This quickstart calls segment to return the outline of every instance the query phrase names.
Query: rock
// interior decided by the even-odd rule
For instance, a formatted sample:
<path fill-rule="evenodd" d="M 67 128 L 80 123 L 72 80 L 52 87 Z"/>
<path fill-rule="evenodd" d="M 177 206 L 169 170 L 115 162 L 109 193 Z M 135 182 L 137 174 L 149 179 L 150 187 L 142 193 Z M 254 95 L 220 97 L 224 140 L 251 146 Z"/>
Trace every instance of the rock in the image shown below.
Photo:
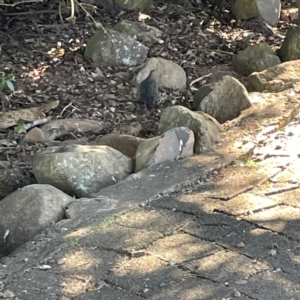
<path fill-rule="evenodd" d="M 234 14 L 237 20 L 241 20 L 253 18 L 258 16 L 258 9 L 255 0 L 235 0 L 232 7 L 233 14 Z"/>
<path fill-rule="evenodd" d="M 206 97 L 202 101 L 199 107 L 200 110 L 208 114 L 216 119 L 221 124 L 238 117 L 241 111 L 251 106 L 248 93 L 245 87 L 236 79 L 230 76 L 224 76 L 222 81 L 217 84 L 212 92 Z"/>
<path fill-rule="evenodd" d="M 0 162 L 0 201 L 5 197 L 18 189 L 30 184 L 35 183 L 36 183 L 35 179 L 28 173 L 24 173 L 21 168 L 16 167 L 12 167 L 8 165 L 2 164 L 7 162 Z"/>
<path fill-rule="evenodd" d="M 114 29 L 122 33 L 125 33 L 129 35 L 140 42 L 147 45 L 150 45 L 156 42 L 160 43 L 164 42 L 158 38 L 162 35 L 162 32 L 158 29 L 154 27 L 150 26 L 143 22 L 133 22 L 125 20 L 122 20 L 115 25 Z"/>
<path fill-rule="evenodd" d="M 199 106 L 201 102 L 209 93 L 213 91 L 213 85 L 209 85 L 207 84 L 202 86 L 198 89 L 198 90 L 194 96 L 193 103 L 193 109 L 198 110 Z"/>
<path fill-rule="evenodd" d="M 81 119 L 82 120 L 76 119 L 61 119 L 59 120 L 55 120 L 48 122 L 40 128 L 44 135 L 45 139 L 51 141 L 59 138 L 63 136 L 72 136 L 72 134 L 94 133 L 103 129 L 104 125 L 100 122 L 95 121 L 91 120 Z"/>
<path fill-rule="evenodd" d="M 24 138 L 25 141 L 38 142 L 40 142 L 45 141 L 45 137 L 43 132 L 40 128 L 36 127 L 34 127 L 28 132 L 26 134 Z"/>
<path fill-rule="evenodd" d="M 36 107 L 34 107 L 23 109 L 14 110 L 3 112 L 0 115 L 0 129 L 5 129 L 13 126 L 18 125 L 18 121 L 21 119 L 24 121 L 29 122 L 33 122 L 37 120 L 46 119 L 46 114 L 45 114 L 59 106 L 59 102 L 58 100 L 47 103 L 43 104 L 42 104 Z"/>
<path fill-rule="evenodd" d="M 138 74 L 136 80 L 138 85 L 145 79 L 146 79 L 149 74 L 151 70 L 156 70 L 156 80 L 160 88 L 161 87 L 176 90 L 181 90 L 186 88 L 186 76 L 185 72 L 182 67 L 172 62 L 173 61 L 166 60 L 162 58 L 158 58 L 152 57 L 147 62 L 144 68 Z"/>
<path fill-rule="evenodd" d="M 194 148 L 194 153 L 199 154 L 203 152 L 214 151 L 215 145 L 219 141 L 220 135 L 220 127 L 217 121 L 208 115 L 202 112 L 194 112 L 184 107 L 180 106 L 173 106 L 166 108 L 161 116 L 159 124 L 159 132 L 163 133 L 170 129 L 177 127 L 187 127 L 194 132 L 195 141 Z"/>
<path fill-rule="evenodd" d="M 135 157 L 137 148 L 138 148 L 139 144 L 145 140 L 145 139 L 129 135 L 123 134 L 110 134 L 103 136 L 96 139 L 92 144 L 95 145 L 105 145 L 113 148 L 119 151 L 125 155 L 129 157 Z"/>
<path fill-rule="evenodd" d="M 119 132 L 123 134 L 125 134 L 133 136 L 138 136 L 142 130 L 143 128 L 141 124 L 137 122 L 132 122 L 129 124 L 125 124 L 127 123 L 120 124 L 118 131 Z"/>
<path fill-rule="evenodd" d="M 280 16 L 281 6 L 281 1 L 279 0 L 267 0 L 269 1 L 261 0 L 256 0 L 256 3 L 258 11 L 259 16 L 265 21 L 269 24 L 273 26 L 277 24 Z"/>
<path fill-rule="evenodd" d="M 72 145 L 64 147 L 50 147 L 45 151 L 34 157 L 32 163 L 33 171 L 38 183 L 45 184 L 50 184 L 72 196 L 74 195 L 78 198 L 83 197 L 87 197 L 103 188 L 116 183 L 121 180 L 125 179 L 132 171 L 132 160 L 113 148 L 106 146 L 92 146 Z"/>
<path fill-rule="evenodd" d="M 160 136 L 145 140 L 138 147 L 136 155 L 135 173 L 149 166 L 153 166 L 167 161 L 171 161 L 178 158 L 182 158 L 187 157 L 193 155 L 194 140 L 194 136 L 193 131 L 185 127 L 178 127 L 169 130 Z"/>
<path fill-rule="evenodd" d="M 260 92 L 264 91 L 273 92 L 280 92 L 290 88 L 294 87 L 295 83 L 299 85 L 300 71 L 300 60 L 285 62 L 261 72 L 256 72 L 250 75 L 248 78 L 249 89 L 252 91 L 256 91 Z"/>
<path fill-rule="evenodd" d="M 23 244 L 30 240 L 36 235 L 48 227 L 53 223 L 62 219 L 64 215 L 64 211 L 63 207 L 65 207 L 75 200 L 74 199 L 52 186 L 48 185 L 42 185 L 34 184 L 22 188 L 4 198 L 0 203 L 1 218 L 0 219 L 0 256 L 7 255 Z M 2 238 L 6 235 L 6 238 Z"/>
<path fill-rule="evenodd" d="M 271 47 L 268 44 L 262 43 L 258 44 L 249 46 L 244 50 L 239 52 L 238 55 L 233 58 L 232 65 L 233 69 L 239 74 L 243 76 L 247 76 L 254 72 L 259 72 L 264 70 L 270 67 L 280 64 L 281 62 L 279 58 L 273 51 Z"/>
<path fill-rule="evenodd" d="M 283 62 L 288 61 L 300 59 L 300 46 L 299 48 L 300 42 L 300 26 L 296 26 L 298 27 L 289 27 L 286 35 L 281 47 L 278 51 L 277 53 Z"/>
<path fill-rule="evenodd" d="M 148 52 L 148 48 L 131 37 L 126 34 L 115 31 L 111 29 L 98 29 L 94 35 L 89 39 L 85 52 L 85 57 L 93 62 L 95 65 L 109 67 L 127 67 L 139 65 L 146 61 Z"/>
<path fill-rule="evenodd" d="M 148 8 L 152 5 L 152 0 L 114 0 L 115 3 L 121 8 L 127 10 L 137 10 L 142 11 Z"/>
<path fill-rule="evenodd" d="M 267 1 L 263 0 L 235 0 L 232 7 L 233 14 L 234 14 L 237 20 L 244 20 L 254 18 L 259 16 L 265 21 L 269 24 L 274 26 L 278 22 L 281 8 L 281 4 L 280 0 L 271 0 Z"/>

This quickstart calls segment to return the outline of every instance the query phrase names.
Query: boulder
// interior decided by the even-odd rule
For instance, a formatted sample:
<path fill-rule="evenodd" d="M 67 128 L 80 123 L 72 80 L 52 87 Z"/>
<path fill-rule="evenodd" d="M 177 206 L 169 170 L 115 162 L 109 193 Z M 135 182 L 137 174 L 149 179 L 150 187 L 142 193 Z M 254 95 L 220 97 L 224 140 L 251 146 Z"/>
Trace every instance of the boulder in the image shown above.
<path fill-rule="evenodd" d="M 166 108 L 161 116 L 159 123 L 159 132 L 163 133 L 173 128 L 178 127 L 187 127 L 193 131 L 195 139 L 194 148 L 194 153 L 198 154 L 204 152 L 209 152 L 214 151 L 216 143 L 219 141 L 220 135 L 220 126 L 218 122 L 213 118 L 206 114 L 202 112 L 194 112 L 185 107 L 179 106 L 173 106 Z"/>

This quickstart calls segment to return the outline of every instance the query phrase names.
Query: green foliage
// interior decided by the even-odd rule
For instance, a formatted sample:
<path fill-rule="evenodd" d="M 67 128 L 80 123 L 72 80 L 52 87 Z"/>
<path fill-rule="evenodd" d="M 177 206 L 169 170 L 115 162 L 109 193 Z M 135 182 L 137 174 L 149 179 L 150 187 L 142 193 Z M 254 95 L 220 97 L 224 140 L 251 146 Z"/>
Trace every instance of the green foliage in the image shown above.
<path fill-rule="evenodd" d="M 31 125 L 26 123 L 23 119 L 19 119 L 17 122 L 17 126 L 15 127 L 15 131 L 18 133 L 26 133 L 28 128 L 30 128 Z"/>
<path fill-rule="evenodd" d="M 69 240 L 70 245 L 75 246 L 80 246 L 79 241 L 80 243 L 80 237 L 76 237 Z"/>
<path fill-rule="evenodd" d="M 100 229 L 105 229 L 108 225 L 115 224 L 119 223 L 121 221 L 121 217 L 119 216 L 114 216 L 112 217 L 107 219 L 103 222 L 96 226 L 92 228 L 92 231 L 97 231 L 95 232 L 102 230 Z"/>
<path fill-rule="evenodd" d="M 13 74 L 4 75 L 6 74 L 0 69 L 0 91 L 1 91 L 6 87 L 7 87 L 12 91 L 16 90 L 15 89 L 14 86 L 13 81 L 15 81 L 15 78 Z"/>

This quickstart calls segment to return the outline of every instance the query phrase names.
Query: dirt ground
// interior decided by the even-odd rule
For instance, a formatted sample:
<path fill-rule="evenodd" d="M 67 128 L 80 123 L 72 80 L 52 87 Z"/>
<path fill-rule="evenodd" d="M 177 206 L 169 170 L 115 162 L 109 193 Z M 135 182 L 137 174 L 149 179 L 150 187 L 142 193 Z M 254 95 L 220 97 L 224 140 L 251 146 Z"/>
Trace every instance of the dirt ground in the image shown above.
<path fill-rule="evenodd" d="M 16 91 L 12 92 L 6 88 L 2 97 L 2 111 L 13 110 L 38 106 L 59 99 L 60 105 L 48 115 L 53 119 L 84 118 L 105 122 L 104 130 L 97 133 L 98 136 L 113 132 L 136 132 L 135 128 L 140 128 L 138 135 L 144 137 L 150 137 L 157 134 L 157 123 L 164 107 L 177 104 L 192 108 L 193 95 L 190 90 L 182 91 L 161 91 L 159 107 L 148 117 L 134 109 L 137 98 L 137 87 L 132 85 L 132 79 L 136 73 L 135 67 L 123 70 L 100 69 L 104 76 L 100 81 L 93 80 L 93 73 L 97 73 L 97 68 L 83 58 L 86 43 L 95 30 L 94 22 L 78 7 L 79 14 L 75 24 L 61 21 L 54 2 L 49 4 L 29 3 L 31 4 L 3 9 L 0 17 L 1 63 L 6 74 L 14 74 Z M 156 56 L 171 60 L 183 67 L 187 75 L 188 85 L 197 78 L 212 73 L 210 77 L 200 80 L 194 87 L 213 82 L 219 79 L 222 72 L 230 71 L 231 57 L 250 43 L 266 41 L 276 48 L 282 42 L 275 37 L 264 37 L 260 35 L 250 35 L 247 39 L 243 35 L 243 30 L 230 25 L 214 21 L 211 10 L 191 1 L 182 6 L 169 4 L 159 4 L 152 10 L 146 11 L 151 18 L 144 21 L 148 24 L 158 28 L 162 31 L 163 44 L 153 44 L 149 51 L 149 57 Z M 0 160 L 21 161 L 34 150 L 31 144 L 20 144 L 24 135 L 16 133 L 13 127 L 6 130 L 0 130 L 0 140 L 3 145 L 0 149 Z M 137 21 L 138 15 L 133 13 L 118 17 L 101 8 L 93 12 L 93 18 L 107 27 L 111 27 L 123 19 Z M 69 7 L 63 5 L 62 16 L 69 17 Z M 278 30 L 284 32 L 286 24 L 280 23 Z M 96 136 L 91 133 L 87 138 L 92 141 Z"/>
<path fill-rule="evenodd" d="M 103 191 L 100 197 L 74 204 L 68 211 L 70 218 L 55 224 L 11 256 L 0 260 L 0 297 L 34 300 L 153 299 L 241 299 L 245 300 L 300 299 L 299 204 L 299 163 L 297 157 L 287 151 L 299 148 L 299 136 L 281 132 L 286 125 L 294 126 L 291 121 L 299 124 L 297 103 L 288 101 L 290 90 L 282 93 L 254 95 L 270 106 L 253 106 L 253 110 L 223 126 L 222 140 L 218 155 L 194 157 L 165 166 L 156 166 Z M 31 11 L 44 11 L 45 7 L 39 3 L 24 9 L 25 14 L 12 15 L 0 14 L 1 64 L 16 77 L 16 92 L 5 91 L 5 100 L 2 104 L 2 110 L 33 107 L 58 99 L 61 105 L 50 114 L 53 119 L 68 118 L 85 118 L 104 121 L 109 125 L 100 134 L 124 131 L 137 124 L 143 125 L 140 136 L 147 137 L 155 135 L 160 114 L 166 106 L 178 104 L 191 108 L 192 104 L 192 93 L 161 91 L 160 106 L 147 118 L 134 112 L 127 103 L 136 101 L 136 87 L 130 83 L 135 70 L 101 70 L 105 76 L 100 82 L 91 81 L 95 67 L 83 58 L 85 44 L 95 30 L 92 21 L 79 16 L 75 24 L 60 23 L 56 7 L 44 13 L 35 14 Z M 189 82 L 213 71 L 230 71 L 231 56 L 249 44 L 264 40 L 276 48 L 280 42 L 276 37 L 265 38 L 256 34 L 245 41 L 242 30 L 229 25 L 214 22 L 195 3 L 185 7 L 173 5 L 162 6 L 147 13 L 152 17 L 145 22 L 162 29 L 165 44 L 152 46 L 148 56 L 160 56 L 178 63 L 186 71 Z M 24 164 L 24 157 L 33 154 L 36 145 L 20 143 L 24 136 L 11 129 L 0 131 L 0 159 Z M 280 134 L 271 137 L 259 148 L 263 154 L 245 150 L 243 146 L 252 143 L 259 132 L 276 123 Z M 121 19 L 102 9 L 94 13 L 94 18 L 106 26 L 111 26 Z M 266 149 L 281 138 L 283 147 L 280 155 Z M 124 19 L 137 20 L 136 14 L 128 14 Z M 198 84 L 213 82 L 217 78 L 213 76 Z M 285 30 L 284 24 L 279 24 L 278 30 Z M 88 140 L 93 140 L 96 136 L 91 134 Z M 17 12 L 13 9 L 6 13 Z"/>

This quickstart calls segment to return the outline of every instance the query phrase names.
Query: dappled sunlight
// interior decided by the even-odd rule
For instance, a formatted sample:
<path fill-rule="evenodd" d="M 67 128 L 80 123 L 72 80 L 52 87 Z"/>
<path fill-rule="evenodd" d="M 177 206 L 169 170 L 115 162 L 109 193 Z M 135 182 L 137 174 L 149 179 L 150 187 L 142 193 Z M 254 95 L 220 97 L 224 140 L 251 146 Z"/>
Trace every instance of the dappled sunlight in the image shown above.
<path fill-rule="evenodd" d="M 57 261 L 63 271 L 70 272 L 76 268 L 76 270 L 80 272 L 84 270 L 88 270 L 90 267 L 98 264 L 103 262 L 100 256 L 97 260 L 89 251 L 90 250 L 77 250 L 73 250 L 68 253 L 62 258 Z"/>
<path fill-rule="evenodd" d="M 42 79 L 40 78 L 45 76 L 45 74 L 46 70 L 50 67 L 49 66 L 43 65 L 35 69 L 31 70 L 27 73 L 27 76 L 33 80 L 34 81 L 38 81 L 36 80 Z M 25 74 L 26 73 L 23 73 L 23 77 Z"/>
<path fill-rule="evenodd" d="M 256 213 L 245 216 L 243 218 L 249 221 L 257 224 L 264 227 L 275 231 L 284 233 L 292 230 L 293 226 L 299 226 L 298 224 L 300 219 L 300 209 L 294 207 L 286 206 L 280 205 L 282 206 L 278 206 L 264 210 L 260 211 Z M 295 221 L 295 225 L 294 224 Z"/>

